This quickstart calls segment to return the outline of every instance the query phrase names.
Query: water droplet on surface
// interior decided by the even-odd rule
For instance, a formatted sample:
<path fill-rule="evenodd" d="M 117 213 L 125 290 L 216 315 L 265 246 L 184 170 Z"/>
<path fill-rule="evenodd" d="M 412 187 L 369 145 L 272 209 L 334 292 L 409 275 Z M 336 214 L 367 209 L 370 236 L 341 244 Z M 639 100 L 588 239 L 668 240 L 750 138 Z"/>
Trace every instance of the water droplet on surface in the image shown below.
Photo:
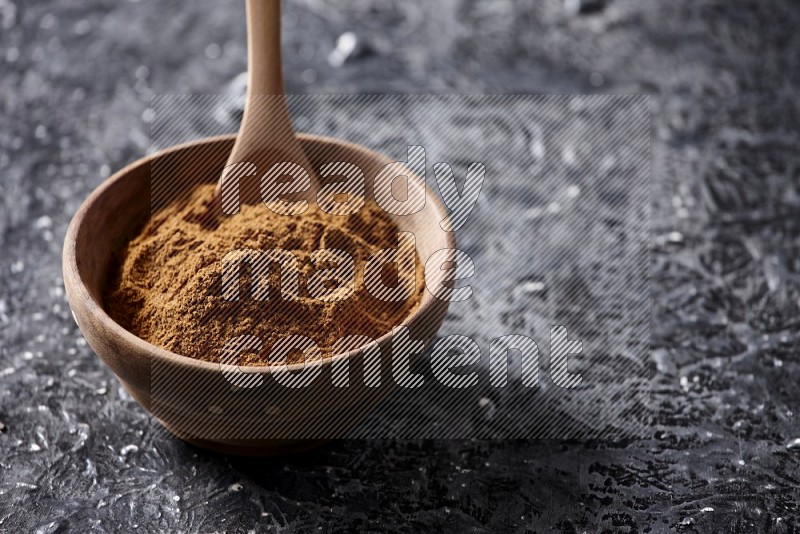
<path fill-rule="evenodd" d="M 131 444 L 123 447 L 120 451 L 121 455 L 126 456 L 129 454 L 133 453 L 138 452 L 139 448 L 135 445 Z"/>
<path fill-rule="evenodd" d="M 494 402 L 490 399 L 486 397 L 481 397 L 478 402 L 479 407 L 483 410 L 483 413 L 486 419 L 492 419 L 496 412 L 496 406 Z"/>
<path fill-rule="evenodd" d="M 681 376 L 679 380 L 681 388 L 685 390 L 689 390 L 689 381 L 688 377 L 684 376 Z"/>
<path fill-rule="evenodd" d="M 39 24 L 41 28 L 46 30 L 55 27 L 58 22 L 57 18 L 51 13 L 47 13 L 41 17 Z"/>
<path fill-rule="evenodd" d="M 90 22 L 86 19 L 82 19 L 74 25 L 73 30 L 76 35 L 84 35 L 88 34 L 91 30 L 91 26 Z"/>
<path fill-rule="evenodd" d="M 786 443 L 786 448 L 789 450 L 800 450 L 800 438 L 796 438 Z"/>
<path fill-rule="evenodd" d="M 682 233 L 677 231 L 674 231 L 669 233 L 667 237 L 670 242 L 676 243 L 680 243 L 684 241 L 684 237 Z"/>
<path fill-rule="evenodd" d="M 604 77 L 601 73 L 597 72 L 592 72 L 589 77 L 590 84 L 594 87 L 600 87 L 605 83 Z"/>
<path fill-rule="evenodd" d="M 48 216 L 44 216 L 40 217 L 36 220 L 34 225 L 36 229 L 44 229 L 51 228 L 53 223 L 52 219 Z"/>
<path fill-rule="evenodd" d="M 19 48 L 15 47 L 10 47 L 6 52 L 5 58 L 7 62 L 12 63 L 16 62 L 20 58 L 20 53 Z"/>
<path fill-rule="evenodd" d="M 216 43 L 210 43 L 205 49 L 205 54 L 208 59 L 217 59 L 222 55 L 222 50 L 220 46 Z"/>
<path fill-rule="evenodd" d="M 328 57 L 329 64 L 333 67 L 341 67 L 355 50 L 358 43 L 358 39 L 354 33 L 350 32 L 345 32 L 337 38 L 335 47 Z"/>
<path fill-rule="evenodd" d="M 155 117 L 155 113 L 153 109 L 151 108 L 146 108 L 142 113 L 141 117 L 143 122 L 148 123 L 152 123 Z"/>
<path fill-rule="evenodd" d="M 574 165 L 577 159 L 577 157 L 574 148 L 570 146 L 567 146 L 563 148 L 561 155 L 562 161 L 568 165 Z"/>
<path fill-rule="evenodd" d="M 750 426 L 748 422 L 744 420 L 738 420 L 733 424 L 732 429 L 735 432 L 746 432 L 748 431 Z"/>
<path fill-rule="evenodd" d="M 526 280 L 518 286 L 519 291 L 524 294 L 534 294 L 539 293 L 545 290 L 546 288 L 544 281 L 538 280 Z"/>
<path fill-rule="evenodd" d="M 310 68 L 304 70 L 301 74 L 301 80 L 306 84 L 314 84 L 317 80 L 317 70 Z"/>

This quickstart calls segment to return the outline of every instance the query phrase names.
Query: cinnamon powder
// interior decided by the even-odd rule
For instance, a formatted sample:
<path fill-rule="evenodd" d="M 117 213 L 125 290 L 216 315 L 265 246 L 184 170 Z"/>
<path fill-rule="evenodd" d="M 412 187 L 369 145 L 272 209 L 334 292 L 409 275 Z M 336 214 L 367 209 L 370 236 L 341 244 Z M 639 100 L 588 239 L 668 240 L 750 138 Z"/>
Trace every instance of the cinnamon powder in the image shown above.
<path fill-rule="evenodd" d="M 319 346 L 323 355 L 330 356 L 333 344 L 344 335 L 364 335 L 377 339 L 399 324 L 419 305 L 424 285 L 423 266 L 417 257 L 414 295 L 407 300 L 390 302 L 375 298 L 366 288 L 364 282 L 364 264 L 372 254 L 397 245 L 398 228 L 379 207 L 369 202 L 357 213 L 346 216 L 329 215 L 312 203 L 303 215 L 289 216 L 275 214 L 264 205 L 242 205 L 239 213 L 230 217 L 221 213 L 213 184 L 199 186 L 188 198 L 171 204 L 152 215 L 141 231 L 116 258 L 104 294 L 105 308 L 114 320 L 138 337 L 177 354 L 218 363 L 223 345 L 233 337 L 247 335 L 258 337 L 262 344 L 261 352 L 242 354 L 239 365 L 264 365 L 269 363 L 269 351 L 278 339 L 291 335 L 307 336 Z M 267 300 L 255 300 L 250 293 L 252 281 L 244 268 L 240 279 L 241 299 L 227 301 L 222 294 L 223 259 L 230 252 L 242 249 L 268 250 L 281 249 L 294 253 L 300 265 L 299 294 L 295 299 L 281 299 L 277 272 L 270 274 L 270 293 Z M 355 261 L 355 291 L 348 299 L 326 302 L 310 297 L 305 282 L 315 269 L 309 254 L 320 249 L 338 249 L 347 252 Z M 385 284 L 391 285 L 393 277 L 413 275 L 394 271 L 384 275 Z"/>

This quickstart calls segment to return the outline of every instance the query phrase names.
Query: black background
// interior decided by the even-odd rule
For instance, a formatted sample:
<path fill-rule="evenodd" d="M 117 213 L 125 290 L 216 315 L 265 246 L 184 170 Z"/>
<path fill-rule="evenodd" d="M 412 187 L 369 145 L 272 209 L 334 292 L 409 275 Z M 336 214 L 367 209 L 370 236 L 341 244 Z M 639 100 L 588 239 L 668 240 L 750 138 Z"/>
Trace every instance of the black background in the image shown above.
<path fill-rule="evenodd" d="M 627 442 L 447 441 L 337 442 L 301 457 L 269 460 L 223 458 L 156 435 L 152 422 L 84 343 L 63 297 L 60 251 L 66 226 L 82 199 L 113 171 L 149 149 L 148 102 L 153 93 L 236 93 L 244 89 L 234 78 L 245 69 L 244 12 L 240 1 L 0 1 L 0 422 L 0 531 L 111 532 L 132 529 L 182 531 L 509 531 L 795 531 L 800 509 L 797 491 L 800 474 L 798 311 L 800 265 L 800 151 L 797 91 L 800 77 L 800 8 L 792 1 L 617 0 L 579 14 L 560 1 L 452 0 L 434 2 L 297 0 L 286 3 L 284 29 L 287 90 L 294 93 L 561 93 L 647 93 L 652 95 L 653 248 L 652 257 L 654 416 L 646 438 Z M 328 61 L 339 34 L 354 32 L 359 44 L 341 67 Z"/>

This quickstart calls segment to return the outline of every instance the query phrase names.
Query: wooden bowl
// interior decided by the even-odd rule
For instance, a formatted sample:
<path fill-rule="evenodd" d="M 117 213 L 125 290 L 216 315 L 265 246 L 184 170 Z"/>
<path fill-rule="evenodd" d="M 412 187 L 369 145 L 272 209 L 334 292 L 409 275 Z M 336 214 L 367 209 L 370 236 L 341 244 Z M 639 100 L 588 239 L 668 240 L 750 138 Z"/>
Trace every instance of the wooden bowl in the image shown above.
<path fill-rule="evenodd" d="M 120 251 L 154 209 L 160 208 L 157 199 L 167 186 L 179 194 L 187 193 L 199 183 L 216 181 L 236 138 L 232 135 L 201 140 L 176 146 L 137 161 L 110 177 L 88 197 L 75 215 L 66 234 L 63 256 L 63 273 L 68 300 L 78 326 L 95 353 L 111 368 L 127 391 L 174 435 L 196 445 L 228 454 L 271 455 L 296 452 L 344 435 L 359 424 L 396 386 L 391 370 L 392 331 L 378 339 L 382 371 L 380 387 L 368 387 L 362 377 L 366 350 L 360 348 L 307 365 L 320 367 L 320 374 L 307 389 L 287 389 L 268 376 L 275 367 L 240 367 L 241 372 L 261 375 L 260 387 L 246 389 L 234 387 L 223 375 L 219 365 L 176 354 L 146 342 L 113 321 L 103 308 L 103 290 L 113 253 Z M 426 189 L 426 208 L 412 216 L 392 217 L 401 230 L 415 233 L 418 257 L 424 262 L 436 250 L 456 248 L 453 234 L 442 231 L 438 223 L 447 215 L 442 203 L 418 177 L 412 177 L 409 187 Z M 327 162 L 346 161 L 356 163 L 364 170 L 370 195 L 372 178 L 390 159 L 366 149 L 343 141 L 310 135 L 297 135 L 316 168 Z M 424 291 L 421 304 L 403 323 L 412 339 L 421 340 L 427 348 L 442 322 L 449 304 Z M 341 365 L 347 360 L 351 379 L 348 388 L 332 387 L 330 377 L 334 361 Z M 303 364 L 287 367 L 291 371 L 302 371 Z M 405 349 L 395 347 L 395 357 Z"/>

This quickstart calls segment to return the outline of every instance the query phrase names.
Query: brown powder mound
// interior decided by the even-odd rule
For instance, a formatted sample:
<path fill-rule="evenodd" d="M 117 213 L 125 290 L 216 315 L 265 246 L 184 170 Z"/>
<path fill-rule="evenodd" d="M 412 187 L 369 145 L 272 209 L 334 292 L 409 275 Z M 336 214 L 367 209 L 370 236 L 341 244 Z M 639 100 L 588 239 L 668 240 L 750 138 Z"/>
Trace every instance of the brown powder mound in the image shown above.
<path fill-rule="evenodd" d="M 188 199 L 174 203 L 154 214 L 114 263 L 105 291 L 105 310 L 122 326 L 144 340 L 178 354 L 208 361 L 219 362 L 222 347 L 231 338 L 244 335 L 257 336 L 263 344 L 261 352 L 242 354 L 240 365 L 263 365 L 269 362 L 269 351 L 278 339 L 290 335 L 305 335 L 318 344 L 325 356 L 330 356 L 333 342 L 346 335 L 364 335 L 376 339 L 401 323 L 419 304 L 424 286 L 424 267 L 416 258 L 415 293 L 409 300 L 388 303 L 373 297 L 364 287 L 364 264 L 374 252 L 397 246 L 397 227 L 379 207 L 369 202 L 356 214 L 345 216 L 328 215 L 312 203 L 303 215 L 289 216 L 275 214 L 262 204 L 242 207 L 240 213 L 230 216 L 220 214 L 213 184 L 198 187 Z M 300 265 L 299 296 L 295 299 L 282 299 L 278 284 L 278 266 L 270 270 L 270 281 L 267 301 L 253 298 L 251 274 L 246 265 L 241 270 L 239 300 L 225 300 L 222 290 L 223 257 L 240 249 L 270 250 L 281 249 L 295 253 Z M 305 283 L 315 270 L 309 255 L 318 249 L 343 249 L 355 259 L 355 291 L 348 299 L 327 303 L 310 297 Z M 384 269 L 383 280 L 389 286 L 404 274 L 391 269 Z M 299 361 L 300 353 L 289 354 L 289 361 Z"/>

